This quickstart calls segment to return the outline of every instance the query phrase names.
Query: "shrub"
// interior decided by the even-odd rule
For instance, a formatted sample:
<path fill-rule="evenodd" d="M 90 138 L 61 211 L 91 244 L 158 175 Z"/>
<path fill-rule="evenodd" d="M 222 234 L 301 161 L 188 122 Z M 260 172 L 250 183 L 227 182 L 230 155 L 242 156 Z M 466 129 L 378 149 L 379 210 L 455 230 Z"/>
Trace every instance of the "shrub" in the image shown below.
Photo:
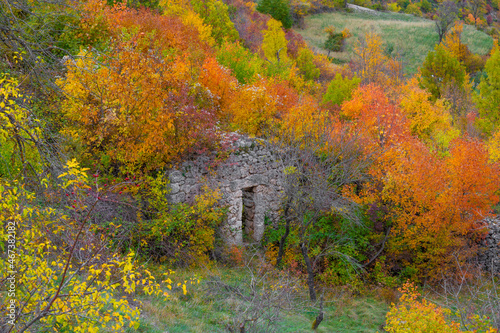
<path fill-rule="evenodd" d="M 423 15 L 421 10 L 420 9 L 417 4 L 409 4 L 406 9 L 405 12 L 406 14 L 410 14 L 421 17 Z"/>
<path fill-rule="evenodd" d="M 399 12 L 401 11 L 401 7 L 395 2 L 393 3 L 391 3 L 387 5 L 388 10 L 392 11 L 393 12 Z"/>
<path fill-rule="evenodd" d="M 433 9 L 432 4 L 427 0 L 422 0 L 421 2 L 417 3 L 422 11 L 425 13 L 428 13 L 432 11 Z"/>
<path fill-rule="evenodd" d="M 171 261 L 178 263 L 196 264 L 208 261 L 208 253 L 214 249 L 216 232 L 225 215 L 225 209 L 216 205 L 221 197 L 221 193 L 217 191 L 210 191 L 206 188 L 204 193 L 197 196 L 193 205 L 182 203 L 176 204 L 169 207 L 162 207 L 157 218 L 139 221 L 132 236 L 133 244 L 140 247 L 142 253 L 158 261 Z"/>
<path fill-rule="evenodd" d="M 335 79 L 331 81 L 323 98 L 324 103 L 330 102 L 336 105 L 340 105 L 346 100 L 350 99 L 352 95 L 353 90 L 357 88 L 361 80 L 356 76 L 351 79 L 347 78 L 343 78 L 341 74 L 337 72 Z"/>
<path fill-rule="evenodd" d="M 226 42 L 218 49 L 216 57 L 220 64 L 229 68 L 240 83 L 245 84 L 252 82 L 252 81 L 256 75 L 261 73 L 263 64 L 260 58 L 249 50 L 245 48 L 237 42 L 235 43 Z"/>
<path fill-rule="evenodd" d="M 343 51 L 344 43 L 345 39 L 350 37 L 351 35 L 348 29 L 345 29 L 339 33 L 335 33 L 335 27 L 332 26 L 325 28 L 324 32 L 325 31 L 328 35 L 326 42 L 325 40 L 324 48 L 328 50 L 328 56 L 331 51 L 335 52 L 339 52 Z"/>
<path fill-rule="evenodd" d="M 399 305 L 393 305 L 387 315 L 387 325 L 383 328 L 391 333 L 401 333 L 405 332 L 420 333 L 460 333 L 460 324 L 452 321 L 449 323 L 446 322 L 446 315 L 450 314 L 450 311 L 442 308 L 424 299 L 419 299 L 420 294 L 417 291 L 415 286 L 411 283 L 405 283 L 400 290 L 402 294 Z"/>

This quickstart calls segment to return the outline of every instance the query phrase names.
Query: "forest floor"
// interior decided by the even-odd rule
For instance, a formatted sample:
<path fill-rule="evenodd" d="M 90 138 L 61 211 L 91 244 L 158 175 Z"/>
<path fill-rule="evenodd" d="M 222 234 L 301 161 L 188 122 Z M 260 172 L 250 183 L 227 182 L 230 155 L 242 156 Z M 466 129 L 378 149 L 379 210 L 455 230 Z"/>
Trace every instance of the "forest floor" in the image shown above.
<path fill-rule="evenodd" d="M 317 53 L 329 53 L 323 47 L 327 35 L 324 31 L 325 27 L 333 26 L 339 32 L 347 27 L 353 36 L 347 39 L 344 52 L 331 52 L 330 56 L 334 58 L 339 62 L 349 62 L 354 56 L 354 46 L 362 36 L 371 31 L 377 33 L 383 40 L 387 55 L 399 55 L 404 64 L 405 74 L 412 75 L 416 73 L 419 67 L 423 62 L 428 52 L 432 50 L 438 41 L 438 35 L 435 29 L 434 21 L 407 14 L 379 12 L 372 13 L 368 12 L 334 12 L 311 15 L 305 18 L 305 29 L 296 29 L 304 38 L 310 47 Z M 472 26 L 465 25 L 462 37 L 464 43 L 468 45 L 472 52 L 484 55 L 488 53 L 493 45 L 493 39 L 485 33 Z"/>

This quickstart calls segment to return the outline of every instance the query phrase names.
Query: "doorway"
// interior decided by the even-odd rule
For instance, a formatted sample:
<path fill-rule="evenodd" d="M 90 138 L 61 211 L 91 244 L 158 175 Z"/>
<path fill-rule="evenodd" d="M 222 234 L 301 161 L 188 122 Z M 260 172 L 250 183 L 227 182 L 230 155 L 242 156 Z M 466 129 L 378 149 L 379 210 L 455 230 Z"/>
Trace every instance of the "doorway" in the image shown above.
<path fill-rule="evenodd" d="M 242 189 L 242 220 L 243 242 L 251 242 L 255 241 L 255 187 L 250 187 Z"/>

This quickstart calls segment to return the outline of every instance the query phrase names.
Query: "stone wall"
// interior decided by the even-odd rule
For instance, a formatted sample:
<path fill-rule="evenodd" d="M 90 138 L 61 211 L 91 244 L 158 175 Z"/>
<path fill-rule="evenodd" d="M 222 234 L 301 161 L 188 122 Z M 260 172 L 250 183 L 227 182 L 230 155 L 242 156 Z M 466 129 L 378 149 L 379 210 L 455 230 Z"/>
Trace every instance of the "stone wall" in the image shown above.
<path fill-rule="evenodd" d="M 489 233 L 484 240 L 483 243 L 484 248 L 482 250 L 479 255 L 479 261 L 487 270 L 496 274 L 500 274 L 500 215 L 495 217 L 486 219 L 485 221 L 488 225 Z"/>
<path fill-rule="evenodd" d="M 204 185 L 220 189 L 223 195 L 223 204 L 229 207 L 227 220 L 222 229 L 224 237 L 227 243 L 240 245 L 245 241 L 260 241 L 264 232 L 265 220 L 272 222 L 278 218 L 282 194 L 282 171 L 275 155 L 267 147 L 263 140 L 240 137 L 232 144 L 232 153 L 220 162 L 215 163 L 214 159 L 207 156 L 199 156 L 193 160 L 184 162 L 169 172 L 170 186 L 170 199 L 171 203 L 192 202 L 196 195 L 200 193 Z"/>

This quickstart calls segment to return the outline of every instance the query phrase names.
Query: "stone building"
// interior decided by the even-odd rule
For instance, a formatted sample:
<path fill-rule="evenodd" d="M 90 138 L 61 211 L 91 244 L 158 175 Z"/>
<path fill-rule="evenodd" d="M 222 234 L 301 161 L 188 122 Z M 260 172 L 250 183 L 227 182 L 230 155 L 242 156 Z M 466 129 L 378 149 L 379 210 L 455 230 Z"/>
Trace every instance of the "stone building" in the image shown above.
<path fill-rule="evenodd" d="M 222 229 L 226 243 L 240 245 L 244 242 L 259 242 L 263 235 L 266 222 L 272 223 L 278 218 L 282 194 L 282 169 L 275 154 L 266 146 L 265 141 L 240 136 L 232 144 L 231 154 L 219 162 L 207 156 L 200 156 L 190 161 L 185 161 L 169 172 L 170 186 L 170 199 L 171 203 L 192 202 L 204 185 L 218 189 L 222 192 L 223 200 L 222 204 L 229 206 L 227 220 Z"/>

